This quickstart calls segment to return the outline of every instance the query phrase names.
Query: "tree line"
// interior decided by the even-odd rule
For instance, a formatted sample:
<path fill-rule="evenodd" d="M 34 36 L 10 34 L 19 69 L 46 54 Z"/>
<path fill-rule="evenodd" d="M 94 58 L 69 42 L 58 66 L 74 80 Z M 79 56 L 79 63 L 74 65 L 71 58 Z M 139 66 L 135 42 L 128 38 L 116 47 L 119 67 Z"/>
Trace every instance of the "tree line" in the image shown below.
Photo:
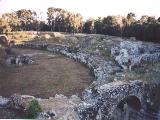
<path fill-rule="evenodd" d="M 49 31 L 68 32 L 82 32 L 82 23 L 83 17 L 78 13 L 72 13 L 63 9 L 59 8 L 50 7 L 47 11 L 47 22 L 40 19 L 42 16 L 38 16 L 36 12 L 34 11 L 23 9 L 10 13 L 6 13 L 1 16 L 3 17 L 0 17 L 0 33 L 5 33 L 15 31 Z"/>
<path fill-rule="evenodd" d="M 128 13 L 126 17 L 122 16 L 114 16 L 100 17 L 96 19 L 91 18 L 83 22 L 83 18 L 81 14 L 77 13 L 73 13 L 60 8 L 57 8 L 51 7 L 47 9 L 47 21 L 42 21 L 44 20 L 38 19 L 42 16 L 36 15 L 38 14 L 34 11 L 23 9 L 10 13 L 6 13 L 1 16 L 0 19 L 0 33 L 6 33 L 14 31 L 51 31 L 62 32 L 73 33 L 77 33 L 82 32 L 80 33 L 97 34 L 103 34 L 116 36 L 127 37 L 134 37 L 139 40 L 145 41 L 149 41 L 160 42 L 160 18 L 157 19 L 153 16 L 149 16 L 145 15 L 143 16 L 138 20 L 134 19 L 136 17 L 134 13 Z"/>

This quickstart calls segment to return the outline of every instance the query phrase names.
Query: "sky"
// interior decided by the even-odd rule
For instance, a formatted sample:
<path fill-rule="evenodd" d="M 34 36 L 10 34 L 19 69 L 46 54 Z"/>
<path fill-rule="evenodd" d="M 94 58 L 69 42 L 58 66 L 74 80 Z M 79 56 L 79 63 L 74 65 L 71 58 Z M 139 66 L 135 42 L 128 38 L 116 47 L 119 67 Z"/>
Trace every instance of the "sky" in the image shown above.
<path fill-rule="evenodd" d="M 66 10 L 68 10 L 72 12 L 77 12 L 79 13 L 86 19 L 90 17 L 94 17 L 95 18 L 99 16 L 104 17 L 108 16 L 109 15 L 120 15 L 125 16 L 130 12 L 134 12 L 138 18 L 143 15 L 156 16 L 156 17 L 160 16 L 160 8 L 159 6 L 160 0 L 0 0 L 0 15 L 6 12 L 12 12 L 21 9 L 29 9 L 34 10 L 39 13 L 41 12 L 43 14 L 43 18 L 44 20 L 47 16 L 46 14 L 48 6 L 49 7 L 53 7 L 62 8 Z"/>

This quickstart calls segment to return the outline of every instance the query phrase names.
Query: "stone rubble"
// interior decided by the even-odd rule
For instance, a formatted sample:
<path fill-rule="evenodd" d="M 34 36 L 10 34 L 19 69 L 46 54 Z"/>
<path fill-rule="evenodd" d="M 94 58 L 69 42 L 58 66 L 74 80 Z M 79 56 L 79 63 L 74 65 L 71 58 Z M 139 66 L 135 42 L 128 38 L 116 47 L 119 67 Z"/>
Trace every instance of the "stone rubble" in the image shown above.
<path fill-rule="evenodd" d="M 52 97 L 48 99 L 35 98 L 34 96 L 25 95 L 21 95 L 15 94 L 8 98 L 0 97 L 0 107 L 3 108 L 8 108 L 20 110 L 25 112 L 26 111 L 29 104 L 32 100 L 37 100 L 39 103 L 41 107 L 43 112 L 40 113 L 37 119 L 43 120 L 46 119 L 52 119 L 73 120 L 79 120 L 78 114 L 76 113 L 74 109 L 78 106 L 81 100 L 78 96 L 74 95 L 73 95 L 69 98 L 63 95 L 55 95 L 55 97 Z"/>
<path fill-rule="evenodd" d="M 10 101 L 10 99 L 2 97 L 1 95 L 0 98 L 0 107 L 7 107 Z"/>
<path fill-rule="evenodd" d="M 142 44 L 142 42 L 136 41 L 137 42 L 129 41 L 124 41 L 120 43 L 121 44 L 117 46 L 112 48 L 111 51 L 111 56 L 115 58 L 115 59 L 118 63 L 123 69 L 129 69 L 131 72 L 131 70 L 133 67 L 142 65 L 145 62 L 159 62 L 160 60 L 160 46 L 155 46 L 155 44 L 153 48 L 153 45 L 147 44 Z"/>
<path fill-rule="evenodd" d="M 30 65 L 28 64 L 33 64 L 33 62 L 34 62 L 30 56 L 23 54 L 25 55 L 11 56 L 6 59 L 6 65 L 10 66 L 11 65 L 16 65 L 21 66 L 25 64 Z"/>

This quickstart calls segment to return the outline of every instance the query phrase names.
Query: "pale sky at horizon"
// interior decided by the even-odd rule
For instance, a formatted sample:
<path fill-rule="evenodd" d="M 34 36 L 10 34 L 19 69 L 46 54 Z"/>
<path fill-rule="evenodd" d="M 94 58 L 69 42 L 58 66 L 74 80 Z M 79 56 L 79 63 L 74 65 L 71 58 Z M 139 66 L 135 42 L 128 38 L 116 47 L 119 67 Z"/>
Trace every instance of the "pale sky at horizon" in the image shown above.
<path fill-rule="evenodd" d="M 147 15 L 159 17 L 160 15 L 160 9 L 159 5 L 160 1 L 158 0 L 0 0 L 0 15 L 6 12 L 12 12 L 21 9 L 29 9 L 39 11 L 40 9 L 45 16 L 44 15 L 44 19 L 46 16 L 47 8 L 50 7 L 55 7 L 62 8 L 68 10 L 72 12 L 77 12 L 81 14 L 85 19 L 91 17 L 96 17 L 100 16 L 104 17 L 110 15 L 120 15 L 125 16 L 130 12 L 134 12 L 138 18 L 143 15 Z"/>

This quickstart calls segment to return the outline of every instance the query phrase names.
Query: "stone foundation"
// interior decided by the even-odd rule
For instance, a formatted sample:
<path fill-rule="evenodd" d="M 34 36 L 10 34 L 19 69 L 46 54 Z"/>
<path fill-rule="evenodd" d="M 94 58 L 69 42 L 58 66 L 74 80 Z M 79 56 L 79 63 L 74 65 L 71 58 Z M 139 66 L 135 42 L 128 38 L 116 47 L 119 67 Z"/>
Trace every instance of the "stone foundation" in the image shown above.
<path fill-rule="evenodd" d="M 33 64 L 33 62 L 34 62 L 30 56 L 26 55 L 20 55 L 16 56 L 11 56 L 6 59 L 6 65 L 9 66 L 15 65 L 19 66 Z"/>

